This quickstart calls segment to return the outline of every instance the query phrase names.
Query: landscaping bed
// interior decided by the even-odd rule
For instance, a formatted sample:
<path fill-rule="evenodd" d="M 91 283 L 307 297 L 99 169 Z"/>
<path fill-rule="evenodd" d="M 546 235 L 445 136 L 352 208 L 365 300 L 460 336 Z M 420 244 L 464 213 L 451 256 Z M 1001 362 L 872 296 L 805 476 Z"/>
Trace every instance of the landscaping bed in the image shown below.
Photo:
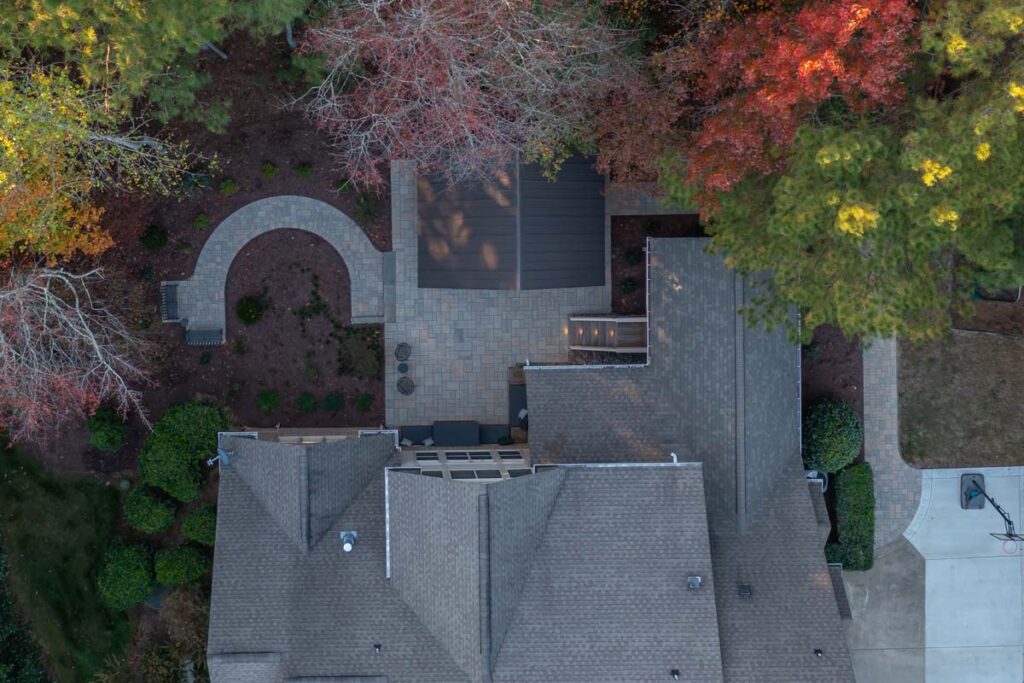
<path fill-rule="evenodd" d="M 802 402 L 805 409 L 816 401 L 823 398 L 835 398 L 840 399 L 852 406 L 863 420 L 863 355 L 859 341 L 847 339 L 839 329 L 830 325 L 821 325 L 815 329 L 812 341 L 801 349 L 801 376 Z"/>
<path fill-rule="evenodd" d="M 905 460 L 919 467 L 1010 466 L 1024 464 L 1024 431 L 1018 428 L 1021 398 L 1024 393 L 1024 337 L 999 335 L 955 330 L 951 336 L 934 342 L 921 344 L 901 343 L 899 363 L 899 408 L 901 452 Z"/>
<path fill-rule="evenodd" d="M 954 317 L 954 327 L 961 330 L 978 331 L 1012 335 L 1024 335 L 1024 297 L 1017 301 L 1017 289 L 983 293 L 985 298 L 977 298 L 969 302 L 969 314 Z"/>
<path fill-rule="evenodd" d="M 643 315 L 646 311 L 646 261 L 644 251 L 647 237 L 705 237 L 697 214 L 677 214 L 661 216 L 615 216 L 611 218 L 611 260 L 612 312 L 624 315 Z"/>

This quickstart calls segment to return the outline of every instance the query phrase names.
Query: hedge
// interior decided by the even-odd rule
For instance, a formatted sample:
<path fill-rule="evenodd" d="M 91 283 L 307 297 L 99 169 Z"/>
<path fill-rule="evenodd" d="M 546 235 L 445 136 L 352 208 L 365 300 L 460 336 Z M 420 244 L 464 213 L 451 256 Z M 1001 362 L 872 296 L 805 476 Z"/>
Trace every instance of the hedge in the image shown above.
<path fill-rule="evenodd" d="M 824 399 L 812 404 L 803 422 L 803 441 L 802 446 L 804 462 L 807 468 L 829 473 L 836 473 L 853 462 L 859 454 L 863 440 L 863 429 L 859 418 L 855 410 L 845 402 L 835 399 Z"/>
<path fill-rule="evenodd" d="M 87 424 L 90 435 L 90 443 L 93 447 L 110 452 L 115 452 L 121 448 L 124 442 L 127 426 L 121 415 L 115 410 L 108 406 L 100 406 L 88 420 Z"/>
<path fill-rule="evenodd" d="M 141 487 L 137 487 L 126 496 L 123 507 L 124 516 L 126 521 L 132 528 L 147 534 L 158 533 L 170 527 L 174 519 L 174 509 L 172 505 L 156 497 Z"/>
<path fill-rule="evenodd" d="M 206 504 L 198 507 L 186 516 L 182 524 L 181 530 L 182 534 L 186 539 L 209 546 L 213 546 L 215 541 L 216 523 L 216 511 L 213 505 Z"/>
<path fill-rule="evenodd" d="M 152 566 L 148 549 L 140 545 L 126 546 L 117 542 L 108 549 L 98 581 L 99 592 L 114 609 L 127 610 L 143 602 L 153 590 Z"/>
<path fill-rule="evenodd" d="M 197 548 L 190 546 L 180 546 L 157 551 L 155 559 L 156 579 L 158 583 L 167 586 L 175 586 L 193 581 L 201 577 L 211 569 L 212 565 L 210 558 Z"/>
<path fill-rule="evenodd" d="M 869 570 L 873 564 L 874 535 L 875 525 L 875 503 L 872 471 L 866 462 L 842 470 L 835 479 L 836 514 L 838 542 L 829 544 L 826 548 L 826 556 L 830 562 L 841 562 L 845 569 L 858 570 Z"/>
<path fill-rule="evenodd" d="M 161 489 L 180 501 L 189 502 L 197 497 L 202 481 L 202 464 L 216 453 L 217 432 L 226 430 L 230 424 L 223 412 L 215 406 L 191 402 L 170 407 L 156 423 L 139 456 L 139 467 L 143 481 L 150 485 Z"/>

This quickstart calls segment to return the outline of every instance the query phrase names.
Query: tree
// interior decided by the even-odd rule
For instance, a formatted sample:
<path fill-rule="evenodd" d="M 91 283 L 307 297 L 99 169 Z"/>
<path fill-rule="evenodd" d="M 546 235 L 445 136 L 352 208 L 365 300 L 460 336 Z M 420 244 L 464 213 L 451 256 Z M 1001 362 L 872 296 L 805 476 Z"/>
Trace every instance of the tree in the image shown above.
<path fill-rule="evenodd" d="M 899 79 L 910 63 L 916 13 L 910 0 L 864 0 L 854 3 L 837 0 L 816 0 L 788 12 L 781 3 L 766 11 L 755 12 L 726 23 L 721 31 L 701 32 L 697 40 L 657 56 L 668 73 L 687 85 L 691 97 L 698 102 L 699 127 L 686 150 L 687 163 L 686 182 L 706 192 L 724 191 L 749 174 L 771 174 L 785 168 L 786 151 L 801 124 L 830 98 L 839 98 L 847 108 L 859 114 L 897 103 L 904 93 Z"/>
<path fill-rule="evenodd" d="M 523 152 L 554 167 L 587 137 L 591 103 L 610 88 L 613 81 L 629 77 L 631 63 L 624 50 L 632 36 L 602 23 L 585 1 L 534 3 L 527 0 L 496 2 L 459 2 L 452 0 L 356 0 L 343 9 L 334 10 L 323 23 L 304 32 L 299 53 L 323 53 L 329 70 L 326 79 L 306 97 L 306 113 L 332 138 L 342 170 L 355 182 L 381 184 L 388 163 L 395 158 L 414 159 L 422 172 L 440 171 L 452 180 L 490 174 Z"/>
<path fill-rule="evenodd" d="M 13 249 L 53 260 L 77 253 L 96 254 L 111 246 L 111 239 L 99 228 L 100 211 L 88 199 L 94 190 L 137 190 L 168 195 L 179 186 L 182 173 L 194 159 L 182 146 L 157 141 L 138 132 L 144 122 L 129 122 L 107 109 L 101 97 L 73 81 L 65 70 L 55 69 L 14 70 L 0 67 L 0 116 L 4 122 L 0 135 L 0 250 L 5 254 Z"/>
<path fill-rule="evenodd" d="M 63 64 L 73 68 L 87 89 L 104 93 L 105 103 L 123 113 L 129 111 L 137 98 L 147 97 L 157 104 L 156 118 L 164 122 L 177 115 L 221 129 L 227 121 L 227 103 L 204 104 L 196 93 L 208 83 L 210 77 L 195 72 L 195 57 L 203 47 L 221 40 L 230 30 L 243 29 L 259 35 L 282 31 L 286 23 L 301 15 L 309 3 L 305 0 L 121 0 L 117 2 L 98 2 L 94 0 L 62 0 L 58 3 L 35 0 L 7 0 L 0 9 L 0 22 L 6 28 L 0 42 L 0 56 L 16 62 L 29 52 L 58 52 Z"/>
<path fill-rule="evenodd" d="M 749 174 L 725 190 L 710 192 L 692 177 L 692 158 L 664 164 L 666 187 L 677 202 L 687 203 L 704 192 L 703 210 L 714 248 L 727 254 L 727 263 L 745 273 L 772 272 L 749 312 L 751 320 L 780 324 L 794 306 L 801 310 L 805 339 L 821 323 L 835 323 L 849 336 L 871 337 L 896 335 L 919 339 L 934 337 L 949 329 L 951 311 L 964 311 L 965 297 L 975 285 L 994 287 L 1017 286 L 1024 281 L 1024 185 L 1019 174 L 1024 162 L 1024 69 L 1019 36 L 1024 30 L 1024 9 L 999 4 L 954 2 L 938 5 L 924 27 L 937 78 L 906 107 L 893 113 L 891 126 L 866 117 L 844 116 L 826 125 L 812 119 L 799 128 L 782 167 L 768 175 Z M 956 37 L 961 30 L 985 48 L 961 47 Z M 967 57 L 988 54 L 987 63 Z"/>
<path fill-rule="evenodd" d="M 26 270 L 10 269 L 0 287 L 0 424 L 9 431 L 13 440 L 45 438 L 72 420 L 86 418 L 103 402 L 109 402 L 122 416 L 133 410 L 146 420 L 140 394 L 134 386 L 151 381 L 142 364 L 149 353 L 149 345 L 134 334 L 115 312 L 93 294 L 93 289 L 103 278 L 99 269 L 77 275 L 61 269 L 34 268 Z"/>

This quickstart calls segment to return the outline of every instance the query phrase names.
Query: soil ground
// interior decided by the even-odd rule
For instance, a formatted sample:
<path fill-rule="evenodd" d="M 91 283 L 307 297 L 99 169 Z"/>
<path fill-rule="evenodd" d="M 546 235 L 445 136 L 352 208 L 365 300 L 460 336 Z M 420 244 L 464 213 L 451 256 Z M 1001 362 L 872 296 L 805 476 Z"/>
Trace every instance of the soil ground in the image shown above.
<path fill-rule="evenodd" d="M 297 111 L 283 106 L 303 92 L 283 38 L 275 37 L 262 44 L 239 35 L 220 46 L 231 56 L 228 62 L 204 52 L 199 66 L 212 77 L 203 99 L 231 99 L 231 120 L 224 135 L 212 133 L 199 124 L 172 123 L 164 134 L 189 142 L 194 150 L 218 159 L 211 186 L 171 198 L 101 197 L 104 227 L 113 235 L 116 246 L 88 265 L 99 265 L 115 280 L 114 295 L 147 332 L 158 349 L 157 385 L 144 391 L 144 403 L 153 419 L 172 403 L 203 397 L 229 405 L 238 424 L 309 426 L 360 426 L 380 423 L 383 413 L 383 380 L 336 375 L 337 344 L 328 338 L 332 320 L 343 327 L 349 320 L 349 276 L 342 258 L 312 235 L 291 230 L 272 233 L 250 243 L 232 265 L 227 284 L 228 345 L 203 349 L 185 346 L 182 327 L 159 323 L 159 281 L 188 278 L 204 242 L 225 216 L 259 198 L 293 194 L 316 198 L 341 210 L 362 226 L 375 248 L 390 250 L 390 217 L 387 187 L 372 195 L 338 190 L 343 178 L 332 169 L 327 140 Z M 26 446 L 51 467 L 60 471 L 91 472 L 105 479 L 132 467 L 146 430 L 137 418 L 131 419 L 128 442 L 117 455 L 90 449 L 85 427 L 70 428 L 48 447 Z M 236 298 L 265 290 L 270 304 L 260 322 L 248 328 L 240 324 L 233 310 Z M 315 274 L 327 309 L 307 322 L 307 332 L 302 332 L 296 311 L 309 301 Z M 153 252 L 145 248 L 139 238 L 150 224 L 166 230 L 167 246 Z M 265 415 L 258 410 L 257 396 L 265 388 L 280 392 L 280 408 Z M 364 351 L 378 352 L 380 329 L 347 336 L 347 345 L 366 340 Z M 294 401 L 303 390 L 313 392 L 322 408 L 302 414 Z M 323 397 L 329 393 L 345 394 L 344 409 L 333 413 L 323 412 Z M 360 392 L 374 396 L 368 412 L 356 410 L 354 400 Z M 238 188 L 233 194 L 219 190 L 223 181 L 232 180 Z"/>
<path fill-rule="evenodd" d="M 1024 335 L 1024 296 L 1017 300 L 1017 290 L 1004 290 L 988 295 L 994 298 L 976 299 L 970 302 L 971 314 L 967 316 L 956 317 L 954 321 L 954 327 L 958 329 L 989 332 L 1002 334 L 1019 335 Z"/>
<path fill-rule="evenodd" d="M 679 214 L 662 216 L 616 216 L 611 218 L 611 254 L 612 312 L 625 315 L 644 315 L 646 306 L 646 261 L 644 253 L 647 237 L 705 237 L 697 214 Z"/>
<path fill-rule="evenodd" d="M 1024 392 L 1024 337 L 954 330 L 951 336 L 926 344 L 901 343 L 899 363 L 900 438 L 902 456 L 910 463 L 922 467 L 1007 466 L 1024 464 L 1024 431 L 1018 428 L 1021 398 Z"/>
<path fill-rule="evenodd" d="M 863 421 L 863 364 L 862 349 L 858 341 L 847 339 L 839 329 L 830 325 L 823 325 L 816 328 L 811 343 L 802 348 L 801 374 L 802 402 L 805 410 L 819 399 L 828 398 L 840 399 L 853 406 Z"/>

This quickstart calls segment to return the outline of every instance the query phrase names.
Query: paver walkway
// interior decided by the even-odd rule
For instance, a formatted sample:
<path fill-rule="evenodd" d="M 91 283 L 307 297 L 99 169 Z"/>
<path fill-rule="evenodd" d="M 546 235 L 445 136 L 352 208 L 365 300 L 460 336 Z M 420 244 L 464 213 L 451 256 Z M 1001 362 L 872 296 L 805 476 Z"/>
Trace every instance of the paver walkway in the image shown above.
<path fill-rule="evenodd" d="M 345 262 L 350 274 L 353 323 L 384 323 L 385 313 L 384 280 L 383 273 L 385 255 L 374 248 L 361 228 L 341 211 L 321 201 L 301 196 L 277 196 L 255 201 L 241 208 L 222 221 L 204 244 L 192 276 L 187 280 L 169 284 L 177 284 L 178 316 L 189 331 L 225 330 L 225 287 L 229 268 L 234 258 L 246 243 L 259 236 L 276 229 L 300 229 L 317 235 L 333 246 Z"/>
<path fill-rule="evenodd" d="M 873 341 L 870 348 L 863 350 L 863 376 L 865 458 L 870 464 L 874 473 L 876 508 L 875 531 L 875 548 L 881 549 L 899 540 L 915 515 L 921 493 L 921 471 L 904 463 L 899 451 L 898 388 L 898 344 L 893 338 Z"/>

